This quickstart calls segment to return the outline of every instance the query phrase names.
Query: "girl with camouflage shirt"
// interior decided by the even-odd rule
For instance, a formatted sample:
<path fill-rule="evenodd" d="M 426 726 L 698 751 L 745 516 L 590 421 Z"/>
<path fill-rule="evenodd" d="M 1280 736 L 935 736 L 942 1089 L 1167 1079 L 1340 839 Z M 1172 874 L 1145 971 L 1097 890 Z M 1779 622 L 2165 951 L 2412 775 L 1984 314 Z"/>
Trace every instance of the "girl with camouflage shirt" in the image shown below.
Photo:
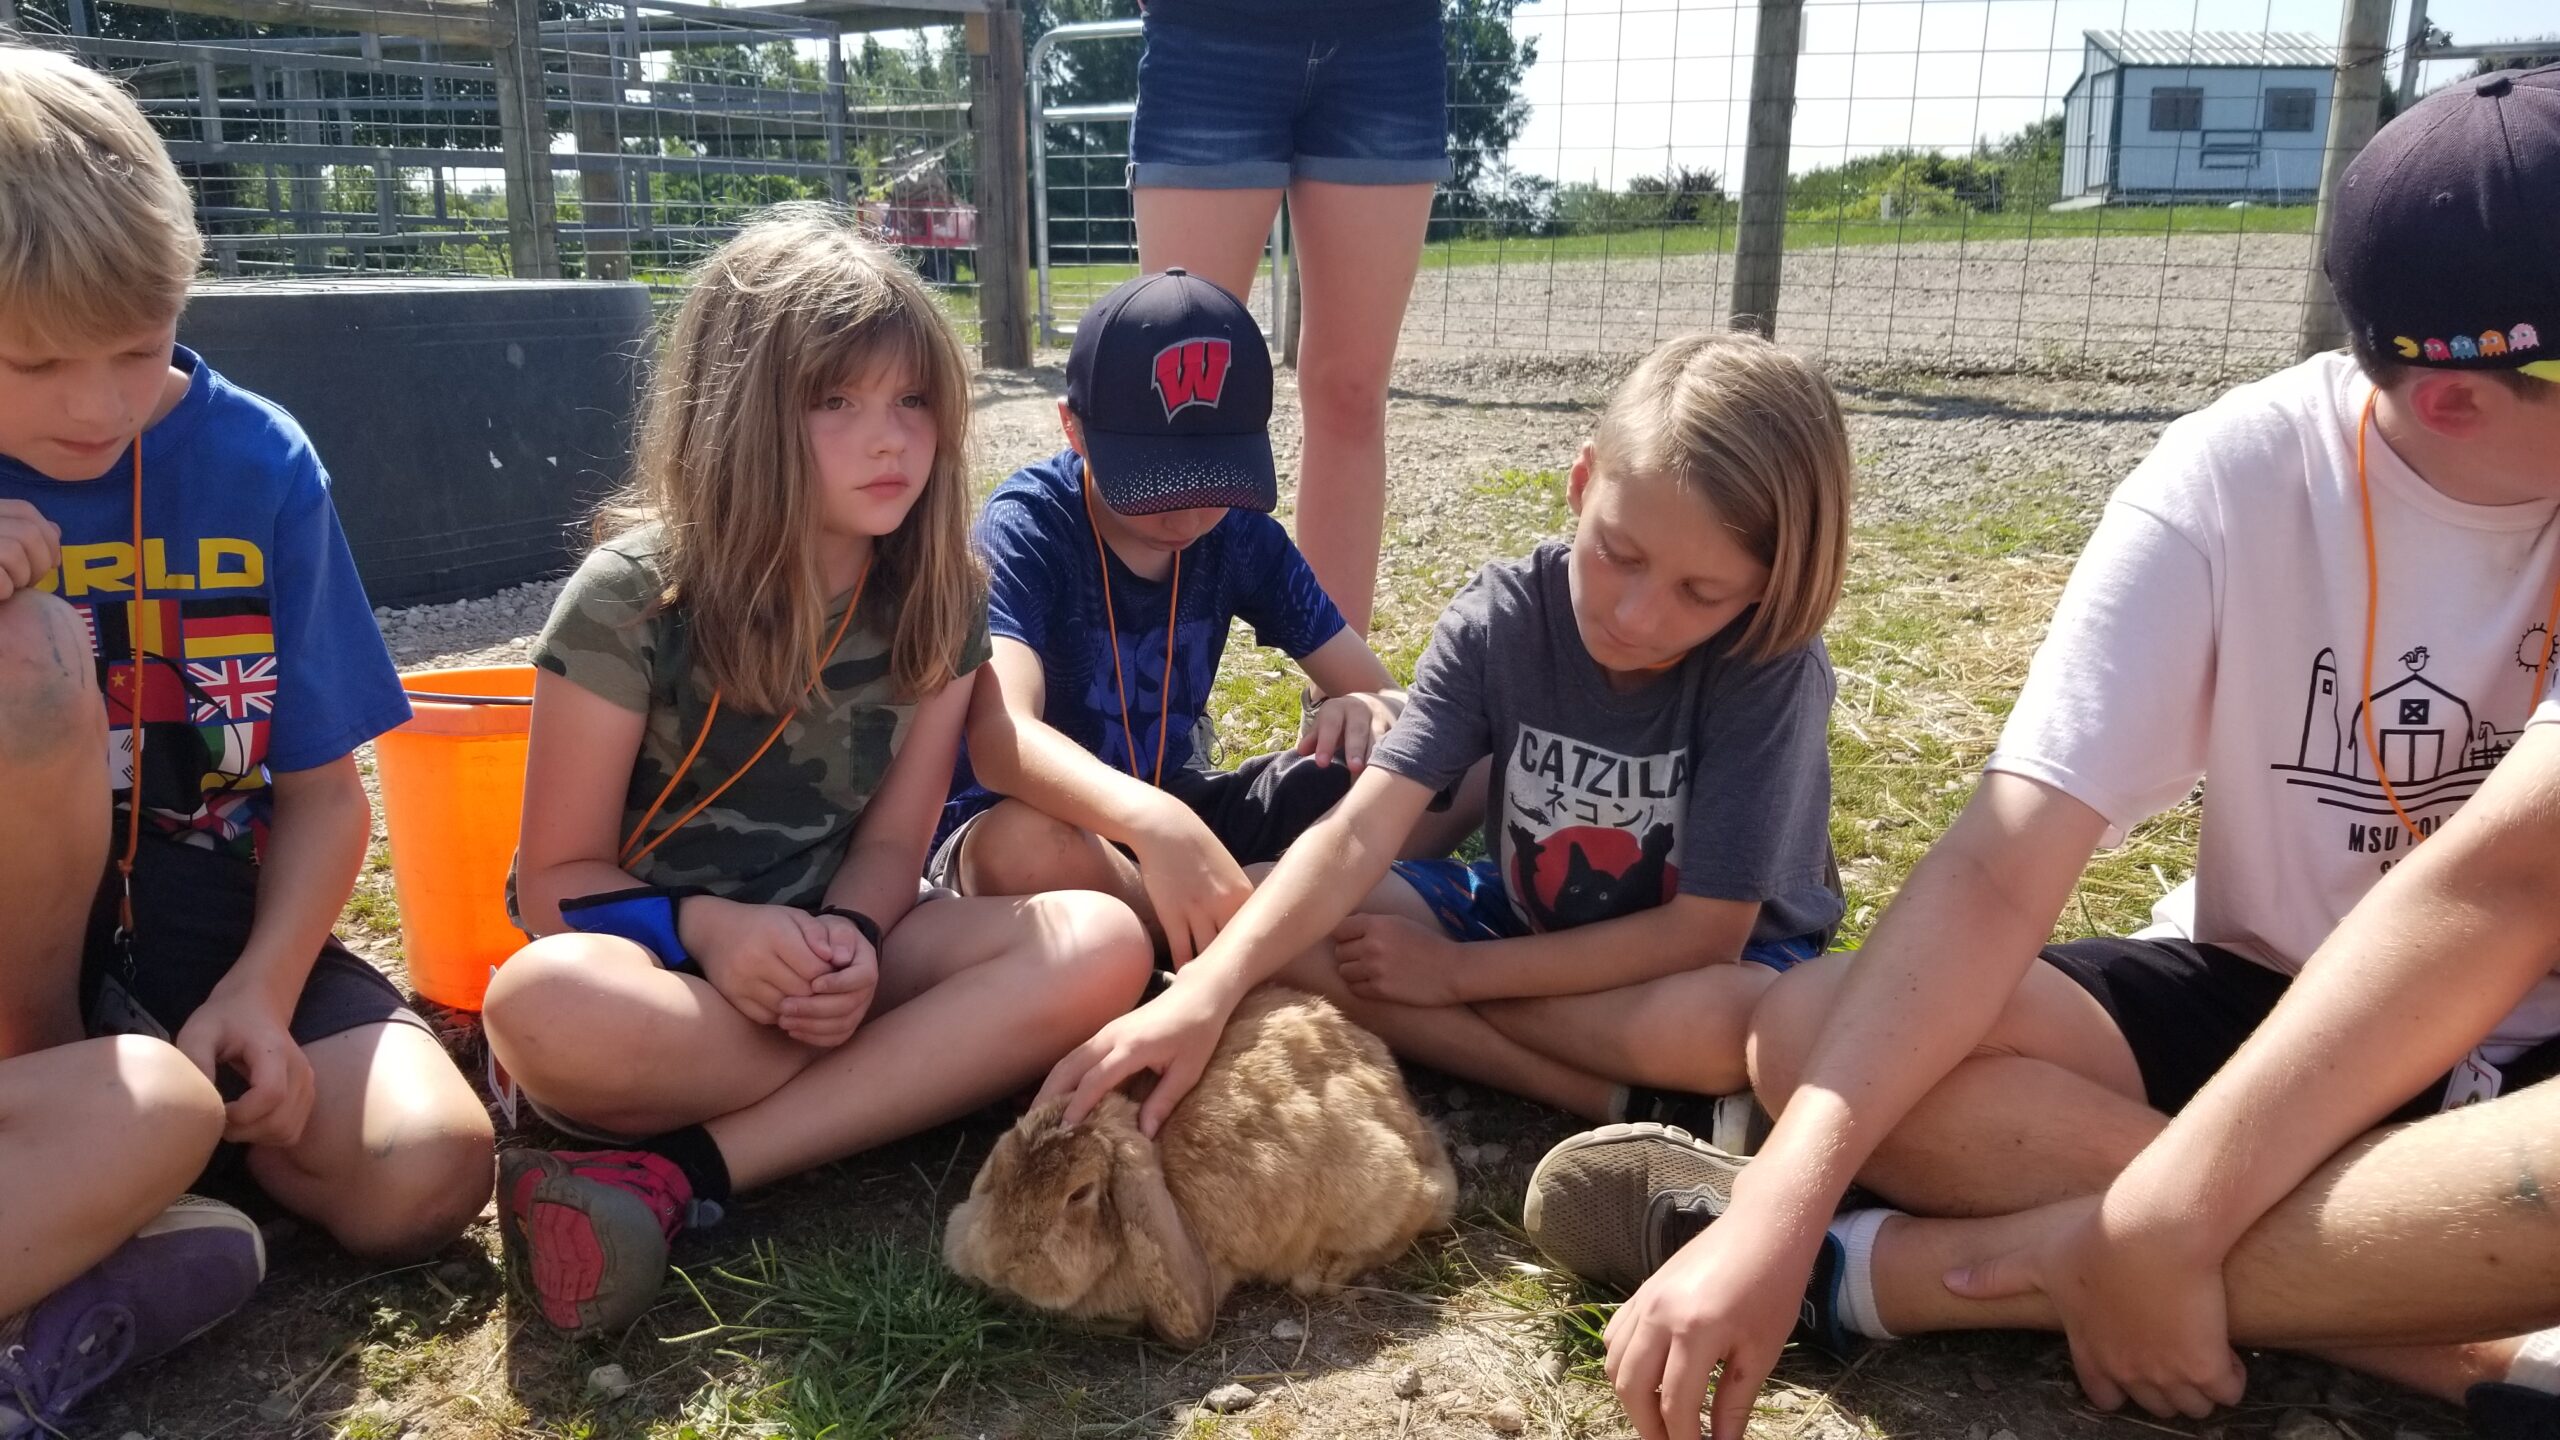
<path fill-rule="evenodd" d="M 796 204 L 773 210 L 700 266 L 660 360 L 630 493 L 601 522 L 602 541 L 566 586 L 534 650 L 537 674 L 514 904 L 533 941 L 498 971 L 485 1003 L 488 1041 L 528 1098 L 561 1128 L 615 1149 L 506 1152 L 498 1196 L 509 1267 L 549 1322 L 571 1333 L 628 1325 L 655 1299 L 675 1234 L 714 1218 L 729 1195 L 879 1145 L 1016 1092 L 1137 997 L 1148 971 L 1149 941 L 1125 904 L 1094 893 L 924 901 L 918 878 L 951 775 L 975 670 L 988 655 L 982 575 L 966 544 L 968 382 L 958 346 L 929 290 L 834 209 Z"/>

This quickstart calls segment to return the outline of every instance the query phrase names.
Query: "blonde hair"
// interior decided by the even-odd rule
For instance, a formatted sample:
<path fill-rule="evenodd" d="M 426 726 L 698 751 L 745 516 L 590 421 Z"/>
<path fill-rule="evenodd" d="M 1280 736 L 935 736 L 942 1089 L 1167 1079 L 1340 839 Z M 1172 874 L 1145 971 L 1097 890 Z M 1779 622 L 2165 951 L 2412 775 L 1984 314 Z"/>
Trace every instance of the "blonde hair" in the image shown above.
<path fill-rule="evenodd" d="M 114 83 L 61 54 L 0 42 L 0 326 L 44 344 L 110 341 L 169 324 L 180 313 L 203 250 L 189 193 L 133 99 Z"/>
<path fill-rule="evenodd" d="M 1622 480 L 1640 476 L 1672 478 L 1707 502 L 1770 573 L 1765 592 L 1737 647 L 1744 658 L 1765 661 L 1816 640 L 1840 597 L 1847 568 L 1853 466 L 1842 413 L 1833 390 L 1813 367 L 1764 339 L 1741 332 L 1698 332 L 1670 340 L 1648 355 L 1612 395 L 1592 439 L 1599 471 Z"/>
<path fill-rule="evenodd" d="M 774 716 L 796 707 L 824 638 L 827 601 L 817 550 L 819 501 L 804 417 L 831 389 L 880 365 L 902 366 L 915 375 L 937 427 L 936 458 L 904 523 L 875 542 L 867 595 L 896 597 L 890 671 L 902 695 L 922 697 L 951 680 L 983 594 L 983 575 L 967 540 L 968 376 L 961 349 L 931 291 L 888 250 L 862 237 L 850 211 L 817 202 L 772 206 L 697 267 L 664 345 L 649 395 L 630 486 L 599 520 L 599 539 L 651 520 L 663 526 L 667 588 L 660 601 L 686 610 L 697 661 L 734 706 Z"/>

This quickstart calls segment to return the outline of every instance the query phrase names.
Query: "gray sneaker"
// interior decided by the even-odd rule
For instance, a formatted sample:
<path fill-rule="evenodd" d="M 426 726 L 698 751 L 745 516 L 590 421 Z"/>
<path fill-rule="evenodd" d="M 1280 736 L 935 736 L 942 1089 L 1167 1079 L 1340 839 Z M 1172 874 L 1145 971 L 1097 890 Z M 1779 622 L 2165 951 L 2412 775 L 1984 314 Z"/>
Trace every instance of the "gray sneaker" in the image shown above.
<path fill-rule="evenodd" d="M 1566 1139 L 1541 1159 L 1529 1181 L 1522 1222 L 1531 1241 L 1563 1270 L 1631 1293 L 1670 1256 L 1728 1208 L 1734 1181 L 1745 1161 L 1698 1139 L 1683 1128 L 1648 1122 L 1607 1125 Z"/>
<path fill-rule="evenodd" d="M 118 1249 L 20 1316 L 0 1323 L 0 1440 L 59 1432 L 70 1409 L 120 1370 L 160 1357 L 214 1326 L 246 1303 L 264 1276 L 262 1235 L 246 1214 L 219 1202 L 189 1194 L 173 1204 Z"/>

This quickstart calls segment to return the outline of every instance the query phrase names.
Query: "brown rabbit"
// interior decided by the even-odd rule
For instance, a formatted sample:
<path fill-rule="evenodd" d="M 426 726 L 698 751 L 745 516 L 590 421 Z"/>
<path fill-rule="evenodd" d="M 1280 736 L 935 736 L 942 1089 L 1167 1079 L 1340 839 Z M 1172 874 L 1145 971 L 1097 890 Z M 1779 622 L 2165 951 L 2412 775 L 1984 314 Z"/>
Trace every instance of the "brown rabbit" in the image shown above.
<path fill-rule="evenodd" d="M 1325 1292 L 1401 1253 L 1419 1235 L 1450 1222 L 1457 1184 L 1441 1140 L 1420 1118 L 1383 1043 L 1316 995 L 1265 985 L 1239 1003 L 1202 1077 L 1150 1143 L 1137 1128 L 1137 1104 L 1124 1094 L 1108 1095 L 1077 1130 L 1059 1129 L 1063 1100 L 1036 1107 L 999 1141 L 945 1230 L 945 1257 L 958 1274 L 1044 1309 L 1092 1319 L 1144 1320 L 1164 1341 L 1189 1348 L 1207 1340 L 1224 1295 L 1239 1281 L 1285 1283 L 1301 1295 Z"/>

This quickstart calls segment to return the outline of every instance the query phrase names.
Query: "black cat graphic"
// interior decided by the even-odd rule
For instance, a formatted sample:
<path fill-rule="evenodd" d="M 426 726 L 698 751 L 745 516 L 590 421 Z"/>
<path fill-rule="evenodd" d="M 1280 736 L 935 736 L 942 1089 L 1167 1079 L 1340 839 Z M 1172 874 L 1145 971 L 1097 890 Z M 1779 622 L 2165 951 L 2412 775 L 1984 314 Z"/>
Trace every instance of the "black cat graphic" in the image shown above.
<path fill-rule="evenodd" d="M 1509 824 L 1513 862 L 1522 904 L 1540 931 L 1551 932 L 1621 916 L 1662 903 L 1665 870 L 1674 842 L 1673 826 L 1661 822 L 1649 828 L 1642 837 L 1640 857 L 1615 876 L 1591 864 L 1580 842 L 1568 842 L 1566 871 L 1551 906 L 1538 895 L 1535 880 L 1545 843 L 1516 823 Z"/>

